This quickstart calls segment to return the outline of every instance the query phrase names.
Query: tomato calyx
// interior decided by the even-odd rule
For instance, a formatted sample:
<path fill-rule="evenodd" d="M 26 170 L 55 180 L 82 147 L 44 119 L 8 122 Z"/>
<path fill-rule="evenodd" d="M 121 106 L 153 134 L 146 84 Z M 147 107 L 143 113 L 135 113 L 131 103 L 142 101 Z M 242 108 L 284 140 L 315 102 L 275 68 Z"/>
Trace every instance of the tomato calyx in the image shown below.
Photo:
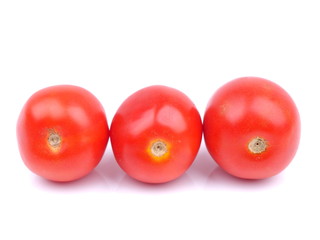
<path fill-rule="evenodd" d="M 147 150 L 148 153 L 152 160 L 156 162 L 162 162 L 168 160 L 170 153 L 170 145 L 165 141 L 161 139 L 155 139 L 157 140 L 152 141 L 149 146 Z"/>
<path fill-rule="evenodd" d="M 47 139 L 47 142 L 50 149 L 54 152 L 60 151 L 58 150 L 60 149 L 62 140 L 60 135 L 56 132 L 53 130 L 49 130 L 49 135 Z"/>
<path fill-rule="evenodd" d="M 166 143 L 160 140 L 159 140 L 155 142 L 154 142 L 151 147 L 151 152 L 154 156 L 159 157 L 161 157 L 165 155 L 168 151 Z"/>
<path fill-rule="evenodd" d="M 249 151 L 254 154 L 260 154 L 267 150 L 268 145 L 266 140 L 260 137 L 255 137 L 257 138 L 254 138 L 249 142 L 248 147 Z"/>

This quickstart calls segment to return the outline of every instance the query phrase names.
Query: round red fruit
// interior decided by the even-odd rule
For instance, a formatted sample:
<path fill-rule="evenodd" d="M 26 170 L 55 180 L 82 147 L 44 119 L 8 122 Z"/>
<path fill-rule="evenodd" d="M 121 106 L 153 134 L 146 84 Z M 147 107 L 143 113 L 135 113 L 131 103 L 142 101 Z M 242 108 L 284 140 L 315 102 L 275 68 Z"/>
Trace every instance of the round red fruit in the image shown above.
<path fill-rule="evenodd" d="M 273 176 L 285 169 L 292 160 L 298 148 L 300 136 L 300 120 L 298 111 L 294 102 L 285 90 L 276 84 L 268 80 L 256 77 L 245 77 L 236 79 L 224 85 L 214 94 L 208 104 L 204 118 L 204 135 L 205 141 L 208 151 L 221 168 L 232 175 L 242 178 L 249 179 L 261 179 Z"/>
<path fill-rule="evenodd" d="M 102 157 L 107 144 L 109 135 L 107 122 L 104 110 L 97 98 L 85 89 L 79 87 L 67 85 L 59 85 L 46 88 L 39 91 L 31 96 L 24 106 L 20 114 L 17 125 L 17 136 L 20 153 L 24 162 L 29 169 L 36 174 L 50 180 L 57 181 L 71 181 L 82 177 L 86 175 L 98 164 Z"/>
<path fill-rule="evenodd" d="M 175 89 L 163 86 L 152 86 L 143 89 L 135 93 L 125 100 L 118 110 L 112 122 L 110 133 L 112 147 L 116 159 L 121 168 L 130 176 L 143 182 L 152 183 L 161 183 L 170 181 L 179 177 L 187 170 L 194 160 L 200 147 L 202 132 L 202 125 L 200 116 L 195 106 L 188 97 L 181 92 Z"/>

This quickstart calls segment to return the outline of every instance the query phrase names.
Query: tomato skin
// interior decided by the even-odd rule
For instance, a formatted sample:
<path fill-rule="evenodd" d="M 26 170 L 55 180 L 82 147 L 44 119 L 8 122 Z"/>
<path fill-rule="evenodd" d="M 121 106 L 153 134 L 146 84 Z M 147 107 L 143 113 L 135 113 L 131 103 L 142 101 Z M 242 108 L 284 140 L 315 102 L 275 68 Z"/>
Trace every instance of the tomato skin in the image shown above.
<path fill-rule="evenodd" d="M 295 104 L 286 91 L 276 84 L 268 80 L 256 77 L 243 77 L 232 81 L 219 88 L 209 101 L 204 118 L 204 137 L 207 148 L 212 157 L 222 169 L 234 176 L 247 179 L 263 179 L 273 176 L 277 174 L 287 167 L 294 157 L 298 147 L 300 138 L 300 119 L 298 111 Z M 256 138 L 261 138 L 265 140 L 266 148 L 262 153 L 256 153 L 250 151 L 249 144 Z"/>
<path fill-rule="evenodd" d="M 202 124 L 200 115 L 195 106 L 188 97 L 178 90 L 164 86 L 151 86 L 142 89 L 136 92 L 126 99 L 119 108 L 113 119 L 110 130 L 110 137 L 113 151 L 116 159 L 121 168 L 130 176 L 140 181 L 148 183 L 164 183 L 175 179 L 182 175 L 190 166 L 194 160 L 196 156 L 200 146 L 202 135 Z M 151 150 L 154 142 L 164 142 L 167 149 L 167 153 L 160 157 L 156 157 Z"/>
<path fill-rule="evenodd" d="M 109 133 L 107 121 L 104 110 L 97 98 L 85 89 L 76 86 L 66 85 L 59 85 L 42 89 L 31 96 L 24 106 L 20 114 L 17 124 L 17 134 L 18 144 L 21 156 L 26 166 L 33 172 L 38 175 L 50 180 L 64 182 L 78 179 L 88 174 L 100 161 L 104 153 L 108 141 Z M 56 142 L 55 136 L 59 138 L 60 142 Z"/>

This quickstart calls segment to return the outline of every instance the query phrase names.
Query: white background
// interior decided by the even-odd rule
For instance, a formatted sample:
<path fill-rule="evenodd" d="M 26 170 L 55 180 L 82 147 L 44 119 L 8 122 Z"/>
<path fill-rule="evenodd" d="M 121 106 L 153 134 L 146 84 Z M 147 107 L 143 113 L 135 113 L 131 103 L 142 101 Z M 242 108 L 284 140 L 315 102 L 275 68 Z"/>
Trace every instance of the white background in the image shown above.
<path fill-rule="evenodd" d="M 317 1 L 283 1 L 279 0 L 257 1 L 178 1 L 174 0 L 150 1 L 133 0 L 129 1 L 70 1 L 66 0 L 44 1 L 29 1 L 1 0 L 0 5 L 0 124 L 0 146 L 1 150 L 0 173 L 0 239 L 240 239 L 320 239 L 319 155 L 320 89 L 320 8 Z M 184 176 L 168 184 L 156 185 L 144 184 L 131 179 L 116 165 L 109 143 L 105 156 L 95 170 L 88 176 L 76 182 L 61 184 L 50 182 L 37 177 L 24 166 L 17 148 L 15 128 L 18 115 L 24 103 L 32 93 L 47 86 L 59 84 L 72 84 L 82 86 L 95 94 L 105 107 L 109 123 L 121 102 L 133 92 L 148 85 L 161 84 L 177 88 L 187 94 L 194 102 L 203 116 L 207 101 L 218 87 L 232 79 L 247 75 L 264 77 L 277 83 L 289 92 L 298 106 L 302 121 L 302 136 L 299 151 L 290 166 L 278 176 L 262 181 L 247 181 L 234 178 L 223 172 L 210 157 L 203 144 L 194 163 Z"/>

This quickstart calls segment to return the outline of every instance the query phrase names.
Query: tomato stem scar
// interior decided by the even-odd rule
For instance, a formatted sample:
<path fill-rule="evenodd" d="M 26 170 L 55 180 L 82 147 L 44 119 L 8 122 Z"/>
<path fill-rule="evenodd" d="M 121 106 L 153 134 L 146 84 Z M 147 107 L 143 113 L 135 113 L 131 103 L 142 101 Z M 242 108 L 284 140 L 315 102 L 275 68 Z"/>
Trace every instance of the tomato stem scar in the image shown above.
<path fill-rule="evenodd" d="M 60 135 L 54 132 L 52 134 L 51 132 L 48 138 L 48 142 L 51 147 L 55 148 L 59 147 L 61 142 L 61 138 Z"/>
<path fill-rule="evenodd" d="M 159 141 L 154 142 L 151 147 L 151 152 L 154 156 L 159 157 L 161 157 L 166 154 L 168 150 L 167 147 L 166 143 L 162 142 L 164 141 L 157 140 Z"/>
<path fill-rule="evenodd" d="M 267 149 L 267 141 L 264 139 L 260 137 L 257 137 L 253 139 L 249 142 L 248 147 L 249 151 L 254 154 L 259 154 L 263 152 Z"/>

